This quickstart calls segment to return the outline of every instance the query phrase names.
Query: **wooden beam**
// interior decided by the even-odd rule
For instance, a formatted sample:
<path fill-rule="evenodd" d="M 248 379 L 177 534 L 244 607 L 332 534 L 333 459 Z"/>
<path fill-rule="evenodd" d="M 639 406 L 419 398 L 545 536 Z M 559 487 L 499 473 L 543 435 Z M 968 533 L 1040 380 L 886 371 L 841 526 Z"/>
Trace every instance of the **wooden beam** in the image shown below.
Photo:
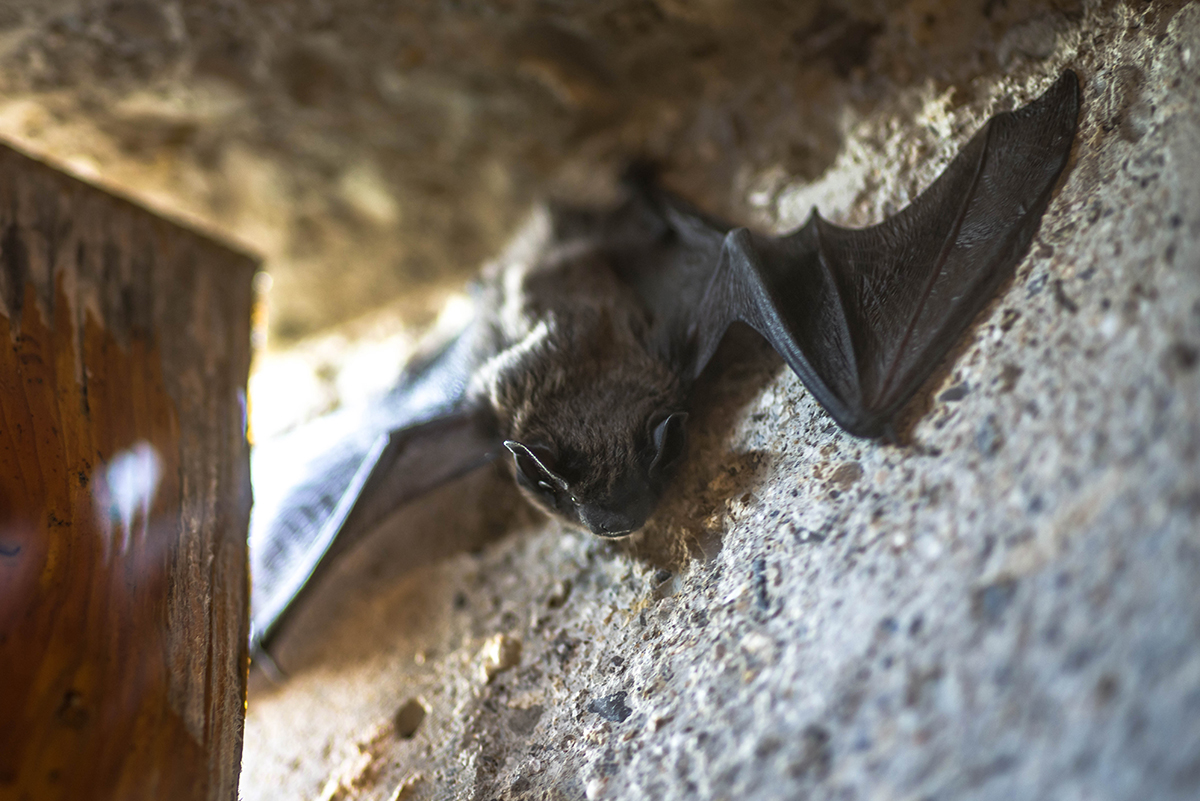
<path fill-rule="evenodd" d="M 245 417 L 254 259 L 15 152 L 0 146 L 0 799 L 235 799 L 239 772 L 247 663 L 247 527 L 250 499 Z"/>

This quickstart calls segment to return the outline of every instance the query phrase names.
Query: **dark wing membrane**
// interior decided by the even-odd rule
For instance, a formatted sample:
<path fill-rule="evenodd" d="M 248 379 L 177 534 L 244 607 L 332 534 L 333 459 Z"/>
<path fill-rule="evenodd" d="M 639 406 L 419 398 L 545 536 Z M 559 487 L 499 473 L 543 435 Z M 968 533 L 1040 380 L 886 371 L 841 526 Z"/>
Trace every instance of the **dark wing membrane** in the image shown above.
<path fill-rule="evenodd" d="M 788 237 L 773 239 L 738 230 L 727 235 L 718 269 L 702 304 L 698 371 L 717 347 L 712 338 L 720 324 L 741 318 L 766 336 L 840 425 L 856 436 L 879 436 L 1014 269 L 1027 250 L 1071 149 L 1078 110 L 1078 82 L 1073 72 L 1066 72 L 1043 96 L 1019 110 L 993 116 L 930 187 L 904 210 L 875 227 L 859 230 L 839 228 L 815 214 L 803 228 Z"/>
<path fill-rule="evenodd" d="M 305 589 L 314 583 L 319 573 L 360 536 L 375 527 L 394 509 L 496 457 L 498 444 L 487 410 L 468 405 L 465 392 L 470 375 L 481 358 L 475 325 L 470 327 L 436 355 L 405 371 L 394 390 L 367 412 L 342 410 L 256 447 L 251 458 L 256 498 L 251 520 L 250 543 L 252 585 L 251 634 L 253 651 L 261 653 Z"/>

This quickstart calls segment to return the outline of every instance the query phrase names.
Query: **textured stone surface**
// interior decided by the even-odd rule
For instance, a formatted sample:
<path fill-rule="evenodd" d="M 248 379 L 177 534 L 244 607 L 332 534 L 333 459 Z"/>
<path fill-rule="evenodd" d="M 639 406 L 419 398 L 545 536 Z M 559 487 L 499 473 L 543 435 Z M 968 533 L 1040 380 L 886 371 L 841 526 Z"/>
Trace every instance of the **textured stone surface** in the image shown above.
<path fill-rule="evenodd" d="M 1025 74 L 1055 49 L 1081 12 L 1078 0 L 1044 4 L 1015 0 L 966 6 L 943 0 L 809 0 L 486 0 L 386 3 L 364 0 L 298 2 L 97 0 L 21 0 L 0 5 L 0 134 L 134 193 L 146 202 L 204 223 L 262 253 L 274 278 L 272 328 L 281 340 L 303 335 L 398 298 L 406 288 L 459 282 L 502 245 L 532 198 L 547 192 L 590 194 L 632 154 L 662 158 L 674 183 L 711 210 L 749 216 L 748 187 L 817 178 L 837 155 L 847 126 L 915 88 L 961 89 L 1000 66 Z M 411 322 L 428 316 L 437 301 L 410 300 L 403 310 Z"/>
<path fill-rule="evenodd" d="M 387 530 L 351 558 L 280 649 L 290 682 L 252 695 L 246 734 L 244 797 L 409 798 L 1195 798 L 1200 792 L 1200 155 L 1200 5 L 1090 4 L 977 27 L 976 12 L 915 3 L 895 8 L 871 59 L 926 46 L 935 65 L 872 110 L 849 114 L 844 147 L 811 185 L 783 177 L 742 188 L 778 230 L 799 225 L 815 201 L 834 219 L 865 223 L 906 203 L 990 113 L 1034 96 L 1065 65 L 1079 70 L 1085 95 L 1078 146 L 1028 258 L 913 410 L 904 447 L 852 440 L 836 430 L 788 370 L 752 339 L 731 344 L 699 394 L 690 461 L 655 519 L 634 541 L 613 545 L 542 522 L 512 502 L 502 478 L 486 471 L 401 514 L 389 527 L 436 538 L 438 527 L 508 522 L 509 533 L 483 548 L 404 575 Z M 484 674 L 499 635 L 519 644 L 519 664 Z M 722 3 L 671 3 L 682 14 L 720 13 Z M 414 732 L 407 734 L 414 700 L 427 712 Z"/>

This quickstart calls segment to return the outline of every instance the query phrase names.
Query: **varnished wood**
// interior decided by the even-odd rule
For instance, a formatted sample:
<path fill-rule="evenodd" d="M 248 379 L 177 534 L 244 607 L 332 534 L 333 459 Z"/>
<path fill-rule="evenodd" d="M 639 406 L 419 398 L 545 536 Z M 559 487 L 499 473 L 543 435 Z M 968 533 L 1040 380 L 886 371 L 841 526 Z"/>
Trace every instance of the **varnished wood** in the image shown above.
<path fill-rule="evenodd" d="M 235 799 L 246 681 L 247 589 L 245 538 L 250 498 L 244 419 L 253 259 L 12 151 L 0 147 L 0 799 Z M 122 469 L 142 467 L 153 490 L 147 516 L 138 501 L 122 503 Z"/>

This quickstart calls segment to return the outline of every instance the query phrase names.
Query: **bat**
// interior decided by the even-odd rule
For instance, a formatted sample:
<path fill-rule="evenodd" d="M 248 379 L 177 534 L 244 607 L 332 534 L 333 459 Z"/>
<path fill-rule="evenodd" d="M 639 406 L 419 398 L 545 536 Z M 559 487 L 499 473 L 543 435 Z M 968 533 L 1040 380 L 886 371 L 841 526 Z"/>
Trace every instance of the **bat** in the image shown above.
<path fill-rule="evenodd" d="M 252 521 L 252 654 L 270 666 L 268 647 L 298 599 L 335 557 L 397 507 L 489 461 L 506 457 L 520 491 L 545 511 L 603 537 L 625 537 L 645 524 L 686 450 L 689 391 L 732 323 L 745 322 L 768 340 L 837 424 L 852 435 L 871 439 L 890 434 L 894 419 L 1024 257 L 1072 148 L 1079 105 L 1078 77 L 1067 70 L 1043 95 L 1021 109 L 992 116 L 932 184 L 906 208 L 874 227 L 847 230 L 826 221 L 814 210 L 803 227 L 785 236 L 769 237 L 713 219 L 657 186 L 646 169 L 632 172 L 623 202 L 602 210 L 551 204 L 475 285 L 473 320 L 445 346 L 410 363 L 390 392 L 366 414 L 338 413 L 254 453 L 256 493 L 262 476 L 284 477 L 285 492 L 257 498 Z"/>

